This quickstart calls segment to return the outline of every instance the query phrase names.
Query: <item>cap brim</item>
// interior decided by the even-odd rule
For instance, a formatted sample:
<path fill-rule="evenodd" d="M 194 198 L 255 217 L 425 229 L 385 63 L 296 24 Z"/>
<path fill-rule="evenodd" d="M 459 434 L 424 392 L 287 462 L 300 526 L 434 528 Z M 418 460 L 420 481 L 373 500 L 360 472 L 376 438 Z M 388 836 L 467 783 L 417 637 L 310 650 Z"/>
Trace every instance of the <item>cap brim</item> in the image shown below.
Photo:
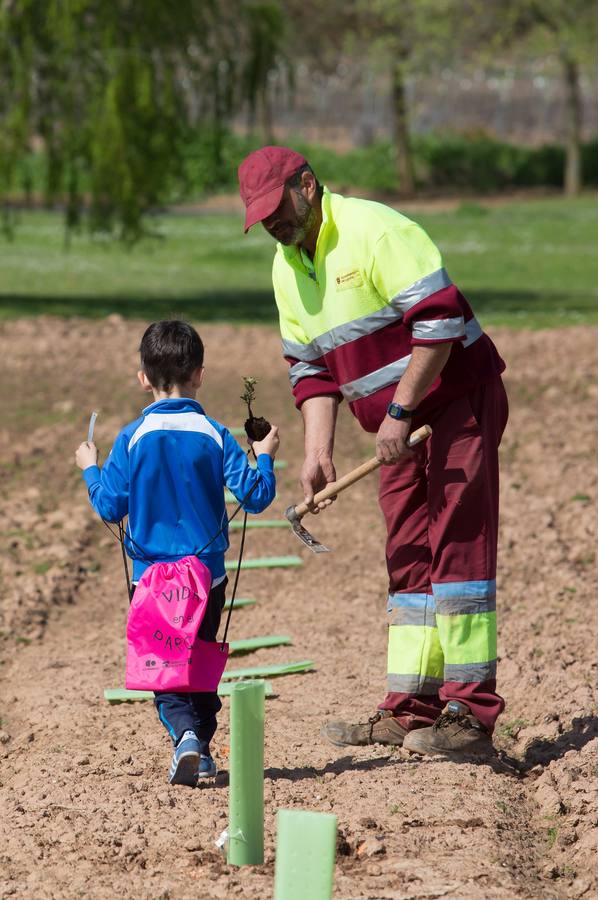
<path fill-rule="evenodd" d="M 270 191 L 266 194 L 258 198 L 247 207 L 244 228 L 245 233 L 255 224 L 270 216 L 278 207 L 282 200 L 285 185 L 283 183 Z"/>

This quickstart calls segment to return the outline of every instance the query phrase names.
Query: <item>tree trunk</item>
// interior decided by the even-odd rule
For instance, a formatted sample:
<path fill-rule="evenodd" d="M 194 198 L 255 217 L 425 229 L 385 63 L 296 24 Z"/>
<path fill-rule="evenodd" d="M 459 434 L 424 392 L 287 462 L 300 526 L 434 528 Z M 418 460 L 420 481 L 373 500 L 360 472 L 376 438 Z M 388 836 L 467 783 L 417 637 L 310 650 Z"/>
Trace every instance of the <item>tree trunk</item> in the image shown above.
<path fill-rule="evenodd" d="M 566 105 L 566 154 L 564 178 L 564 188 L 566 196 L 574 196 L 580 193 L 582 185 L 582 170 L 581 151 L 582 129 L 582 102 L 579 75 L 579 67 L 576 61 L 570 57 L 566 50 L 561 50 L 560 57 L 563 69 Z"/>
<path fill-rule="evenodd" d="M 392 84 L 392 97 L 394 116 L 394 134 L 397 157 L 397 173 L 399 181 L 399 194 L 404 197 L 412 196 L 415 191 L 415 185 L 409 134 L 408 114 L 403 67 L 400 61 L 393 63 L 391 72 Z"/>
<path fill-rule="evenodd" d="M 274 140 L 270 99 L 268 81 L 266 73 L 266 77 L 260 88 L 261 128 L 264 141 L 266 145 L 270 145 L 274 144 Z"/>

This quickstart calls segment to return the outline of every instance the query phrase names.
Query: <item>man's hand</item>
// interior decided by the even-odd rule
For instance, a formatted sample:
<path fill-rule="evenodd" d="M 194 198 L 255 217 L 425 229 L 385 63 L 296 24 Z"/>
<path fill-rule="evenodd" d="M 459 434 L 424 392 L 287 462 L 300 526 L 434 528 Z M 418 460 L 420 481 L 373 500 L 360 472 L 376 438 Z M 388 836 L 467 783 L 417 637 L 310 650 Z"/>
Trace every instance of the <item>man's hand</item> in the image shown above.
<path fill-rule="evenodd" d="M 81 443 L 76 452 L 75 457 L 76 463 L 83 471 L 91 466 L 97 465 L 98 455 L 98 451 L 95 443 L 84 442 Z"/>
<path fill-rule="evenodd" d="M 376 457 L 385 465 L 394 464 L 402 458 L 414 455 L 413 451 L 406 444 L 411 428 L 411 423 L 409 419 L 398 420 L 386 415 L 379 429 L 376 439 Z"/>
<path fill-rule="evenodd" d="M 313 501 L 315 493 L 325 488 L 327 484 L 336 480 L 336 472 L 331 457 L 326 455 L 311 455 L 305 458 L 300 475 L 300 481 L 304 494 L 305 501 L 311 512 L 315 514 L 331 504 L 335 498 L 331 498 L 314 506 Z"/>

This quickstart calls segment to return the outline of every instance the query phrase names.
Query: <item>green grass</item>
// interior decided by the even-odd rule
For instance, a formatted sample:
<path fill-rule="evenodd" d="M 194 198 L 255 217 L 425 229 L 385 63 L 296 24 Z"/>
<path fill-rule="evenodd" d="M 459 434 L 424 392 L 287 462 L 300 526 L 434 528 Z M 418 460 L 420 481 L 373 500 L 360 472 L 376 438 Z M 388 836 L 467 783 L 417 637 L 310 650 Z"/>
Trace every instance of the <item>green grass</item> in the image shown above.
<path fill-rule="evenodd" d="M 0 318 L 45 314 L 99 317 L 116 312 L 124 316 L 149 320 L 178 313 L 194 320 L 271 323 L 277 321 L 270 280 L 273 242 L 258 226 L 244 237 L 241 217 L 228 215 L 162 216 L 151 222 L 158 237 L 145 239 L 130 250 L 115 242 L 85 236 L 73 237 L 70 248 L 65 250 L 62 218 L 59 213 L 22 212 L 14 241 L 3 243 L 0 273 Z M 569 324 L 598 323 L 598 205 L 592 197 L 571 201 L 556 199 L 511 203 L 496 208 L 465 202 L 455 213 L 410 213 L 441 247 L 448 272 L 469 299 L 483 324 L 522 327 L 556 327 Z"/>

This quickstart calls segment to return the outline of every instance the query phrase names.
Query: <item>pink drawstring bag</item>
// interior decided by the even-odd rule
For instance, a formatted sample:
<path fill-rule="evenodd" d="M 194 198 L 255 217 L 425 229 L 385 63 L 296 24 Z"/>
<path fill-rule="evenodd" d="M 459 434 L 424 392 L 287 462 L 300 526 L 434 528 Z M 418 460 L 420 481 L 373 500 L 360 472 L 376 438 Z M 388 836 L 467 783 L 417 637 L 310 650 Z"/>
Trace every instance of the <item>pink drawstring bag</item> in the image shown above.
<path fill-rule="evenodd" d="M 196 556 L 188 556 L 173 562 L 152 564 L 144 572 L 136 588 L 129 610 L 127 630 L 126 688 L 134 690 L 173 691 L 182 692 L 216 692 L 228 658 L 228 644 L 203 641 L 196 636 L 205 615 L 212 578 L 210 571 Z"/>

